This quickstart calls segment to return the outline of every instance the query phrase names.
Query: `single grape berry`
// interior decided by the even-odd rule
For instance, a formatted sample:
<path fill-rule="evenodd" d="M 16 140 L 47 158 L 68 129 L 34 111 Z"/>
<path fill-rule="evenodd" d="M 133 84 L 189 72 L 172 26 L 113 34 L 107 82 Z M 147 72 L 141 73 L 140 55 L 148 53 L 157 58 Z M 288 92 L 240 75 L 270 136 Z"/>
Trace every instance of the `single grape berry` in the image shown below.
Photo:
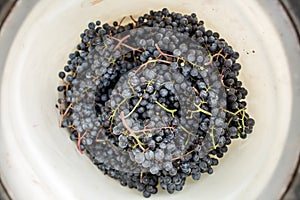
<path fill-rule="evenodd" d="M 65 74 L 65 73 L 61 71 L 60 73 L 59 71 L 59 78 L 64 79 L 66 75 Z"/>

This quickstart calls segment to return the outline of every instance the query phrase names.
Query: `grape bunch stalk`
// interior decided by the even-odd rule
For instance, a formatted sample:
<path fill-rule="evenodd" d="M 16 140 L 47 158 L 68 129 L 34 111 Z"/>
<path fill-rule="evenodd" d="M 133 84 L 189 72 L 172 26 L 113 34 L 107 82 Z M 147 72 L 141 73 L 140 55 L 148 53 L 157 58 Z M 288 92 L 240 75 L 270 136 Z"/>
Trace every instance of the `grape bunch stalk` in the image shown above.
<path fill-rule="evenodd" d="M 239 55 L 218 33 L 205 28 L 203 21 L 198 19 L 195 13 L 189 15 L 172 12 L 165 8 L 158 11 L 152 11 L 136 18 L 132 16 L 122 18 L 120 22 L 114 21 L 111 25 L 107 23 L 103 24 L 99 21 L 89 23 L 87 28 L 80 35 L 81 41 L 77 46 L 77 50 L 69 55 L 69 62 L 58 75 L 62 82 L 57 88 L 59 95 L 57 106 L 60 115 L 59 126 L 67 129 L 70 133 L 70 139 L 75 141 L 79 152 L 84 152 L 103 173 L 119 181 L 121 185 L 136 189 L 143 193 L 143 197 L 149 197 L 158 192 L 158 186 L 170 193 L 182 190 L 187 178 L 199 180 L 203 173 L 213 174 L 213 169 L 228 150 L 228 147 L 233 139 L 245 139 L 253 130 L 255 122 L 247 112 L 247 104 L 245 99 L 248 94 L 238 77 L 242 66 L 237 62 Z M 126 19 L 128 23 L 124 25 Z"/>

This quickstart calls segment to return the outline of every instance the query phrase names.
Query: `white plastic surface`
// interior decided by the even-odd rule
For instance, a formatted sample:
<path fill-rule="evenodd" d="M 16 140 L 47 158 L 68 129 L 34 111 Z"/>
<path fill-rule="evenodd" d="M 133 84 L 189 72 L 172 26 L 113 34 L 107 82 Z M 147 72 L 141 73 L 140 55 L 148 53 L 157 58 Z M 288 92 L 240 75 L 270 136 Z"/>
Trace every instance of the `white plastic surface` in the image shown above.
<path fill-rule="evenodd" d="M 229 1 L 213 0 L 209 1 L 201 0 L 190 1 L 158 0 L 131 0 L 75 1 L 43 0 L 36 3 L 25 19 L 15 18 L 13 12 L 10 20 L 24 21 L 19 29 L 13 30 L 3 29 L 4 35 L 12 31 L 17 31 L 7 57 L 2 58 L 5 62 L 1 82 L 0 173 L 12 197 L 17 200 L 38 199 L 115 199 L 130 200 L 141 199 L 141 194 L 135 191 L 119 185 L 119 183 L 104 175 L 94 166 L 86 156 L 79 154 L 74 143 L 70 141 L 67 131 L 58 127 L 59 116 L 55 106 L 57 95 L 56 89 L 58 82 L 57 74 L 66 63 L 68 54 L 74 50 L 79 41 L 79 35 L 89 22 L 99 19 L 103 22 L 118 20 L 123 16 L 133 14 L 137 16 L 150 10 L 167 7 L 171 10 L 187 13 L 196 12 L 205 22 L 207 27 L 219 32 L 241 55 L 239 61 L 243 67 L 240 77 L 249 92 L 248 98 L 249 112 L 256 120 L 255 132 L 247 140 L 234 142 L 229 151 L 220 162 L 213 175 L 204 175 L 199 182 L 188 181 L 182 192 L 170 196 L 165 192 L 151 196 L 152 199 L 277 199 L 284 190 L 299 154 L 300 137 L 299 130 L 300 108 L 296 102 L 300 102 L 299 60 L 300 51 L 298 42 L 290 24 L 279 4 L 272 0 L 258 1 L 247 1 L 233 0 Z M 22 1 L 17 5 L 26 10 L 32 1 Z M 0 34 L 0 44 L 6 44 L 2 39 Z"/>

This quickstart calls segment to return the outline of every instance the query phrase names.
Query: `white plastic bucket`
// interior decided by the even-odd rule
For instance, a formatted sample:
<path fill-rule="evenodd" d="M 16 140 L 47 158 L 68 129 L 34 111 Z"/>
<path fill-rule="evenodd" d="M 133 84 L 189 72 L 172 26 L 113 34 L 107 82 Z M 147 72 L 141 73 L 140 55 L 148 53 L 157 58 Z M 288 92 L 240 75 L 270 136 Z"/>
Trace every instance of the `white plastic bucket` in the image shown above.
<path fill-rule="evenodd" d="M 229 151 L 216 167 L 213 175 L 204 175 L 199 182 L 188 181 L 183 191 L 172 195 L 162 192 L 150 198 L 155 199 L 278 199 L 284 191 L 299 156 L 300 142 L 299 126 L 300 112 L 300 87 L 299 70 L 300 52 L 298 40 L 289 19 L 279 4 L 272 0 L 242 1 L 237 0 L 227 1 L 214 0 L 210 1 L 200 0 L 191 1 L 153 0 L 140 1 L 136 0 L 89 0 L 67 1 L 51 0 L 31 1 L 19 1 L 4 25 L 0 37 L 0 45 L 4 47 L 0 52 L 0 63 L 3 71 L 1 78 L 0 174 L 7 190 L 13 199 L 122 199 L 142 199 L 141 194 L 120 185 L 97 169 L 86 156 L 79 154 L 67 131 L 58 127 L 59 116 L 55 106 L 57 95 L 56 87 L 58 83 L 57 73 L 66 63 L 68 54 L 74 50 L 79 41 L 79 35 L 89 22 L 99 19 L 104 22 L 112 22 L 132 13 L 135 17 L 152 9 L 160 9 L 167 6 L 170 10 L 188 13 L 196 12 L 205 22 L 207 27 L 219 32 L 241 55 L 239 60 L 243 67 L 240 77 L 249 91 L 248 100 L 249 112 L 257 120 L 254 132 L 247 140 L 234 142 L 230 147 Z"/>

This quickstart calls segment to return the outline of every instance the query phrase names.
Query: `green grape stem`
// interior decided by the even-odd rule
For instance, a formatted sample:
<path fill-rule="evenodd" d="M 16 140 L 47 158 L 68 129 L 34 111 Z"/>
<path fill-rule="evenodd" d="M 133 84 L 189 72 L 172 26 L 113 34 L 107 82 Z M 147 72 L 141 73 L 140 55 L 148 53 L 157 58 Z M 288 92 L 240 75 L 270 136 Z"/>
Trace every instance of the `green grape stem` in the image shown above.
<path fill-rule="evenodd" d="M 154 102 L 167 112 L 171 113 L 171 114 L 174 119 L 174 114 L 177 110 L 178 109 L 174 109 L 172 110 L 167 108 L 157 101 Z"/>
<path fill-rule="evenodd" d="M 193 116 L 193 113 L 196 113 L 201 112 L 207 115 L 211 116 L 212 114 L 209 112 L 201 108 L 202 103 L 201 102 L 198 106 L 195 102 L 194 105 L 196 106 L 197 110 L 189 110 L 187 111 L 192 113 L 191 114 L 190 118 L 194 117 Z"/>

